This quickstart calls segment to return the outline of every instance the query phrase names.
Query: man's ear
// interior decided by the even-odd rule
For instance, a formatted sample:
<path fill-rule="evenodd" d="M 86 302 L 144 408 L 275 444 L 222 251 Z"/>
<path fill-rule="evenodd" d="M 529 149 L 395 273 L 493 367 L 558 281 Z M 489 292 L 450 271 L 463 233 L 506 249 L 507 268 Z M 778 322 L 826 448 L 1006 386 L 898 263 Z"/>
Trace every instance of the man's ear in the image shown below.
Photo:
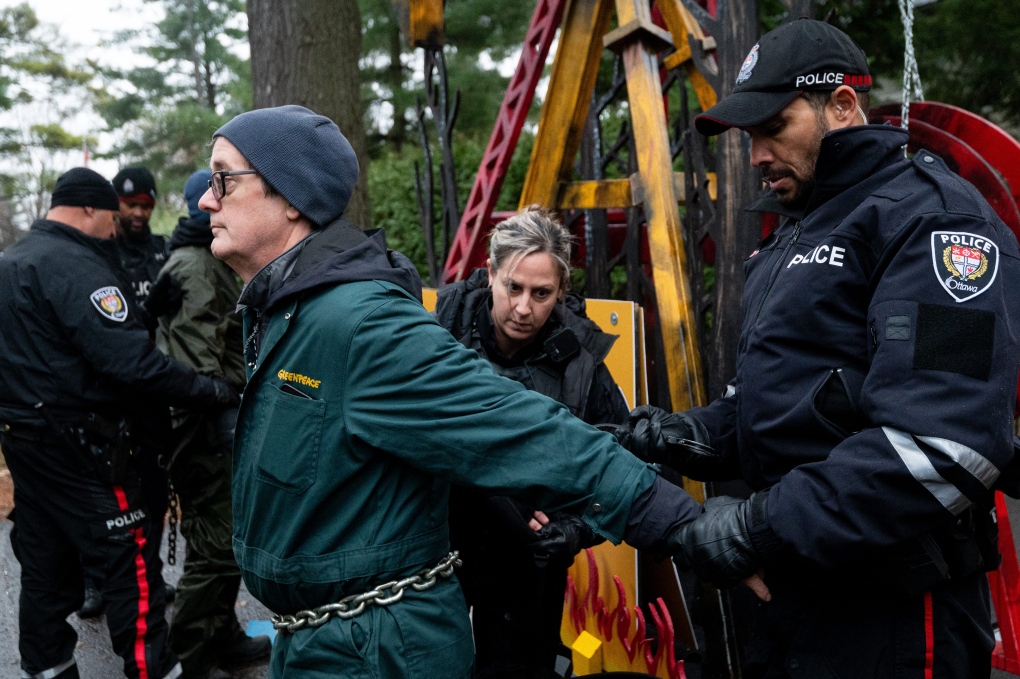
<path fill-rule="evenodd" d="M 295 221 L 301 218 L 302 216 L 299 210 L 288 204 L 286 215 L 289 220 Z"/>
<path fill-rule="evenodd" d="M 491 258 L 486 260 L 486 268 L 488 271 L 488 284 L 491 288 L 495 280 L 495 273 L 492 267 Z"/>
<path fill-rule="evenodd" d="M 826 110 L 826 115 L 829 120 L 830 129 L 838 129 L 860 124 L 867 124 L 867 120 L 860 120 L 861 116 L 858 110 L 858 103 L 857 94 L 850 86 L 842 85 L 833 92 Z"/>

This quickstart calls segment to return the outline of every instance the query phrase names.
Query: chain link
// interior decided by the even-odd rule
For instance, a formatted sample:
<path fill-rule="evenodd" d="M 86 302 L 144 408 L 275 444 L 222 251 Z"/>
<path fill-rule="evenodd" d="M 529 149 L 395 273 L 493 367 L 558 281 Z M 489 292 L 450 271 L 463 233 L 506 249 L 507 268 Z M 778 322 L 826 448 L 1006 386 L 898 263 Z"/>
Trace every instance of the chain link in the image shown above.
<path fill-rule="evenodd" d="M 274 629 L 292 633 L 302 629 L 321 626 L 333 618 L 350 619 L 363 613 L 368 605 L 385 606 L 401 601 L 408 588 L 419 592 L 427 590 L 435 586 L 441 578 L 445 579 L 451 577 L 455 568 L 462 565 L 458 551 L 452 551 L 435 566 L 421 571 L 416 575 L 382 584 L 364 593 L 348 596 L 335 603 L 328 604 L 314 609 L 300 611 L 293 615 L 274 615 L 272 620 Z"/>
<path fill-rule="evenodd" d="M 178 518 L 179 499 L 172 483 L 168 479 L 168 501 L 169 509 L 167 542 L 168 546 L 167 564 L 171 566 L 176 565 L 176 549 Z"/>
<path fill-rule="evenodd" d="M 909 109 L 911 100 L 925 101 L 913 45 L 914 0 L 898 0 L 898 4 L 904 29 L 905 47 L 901 117 L 901 126 L 906 131 L 909 127 Z"/>

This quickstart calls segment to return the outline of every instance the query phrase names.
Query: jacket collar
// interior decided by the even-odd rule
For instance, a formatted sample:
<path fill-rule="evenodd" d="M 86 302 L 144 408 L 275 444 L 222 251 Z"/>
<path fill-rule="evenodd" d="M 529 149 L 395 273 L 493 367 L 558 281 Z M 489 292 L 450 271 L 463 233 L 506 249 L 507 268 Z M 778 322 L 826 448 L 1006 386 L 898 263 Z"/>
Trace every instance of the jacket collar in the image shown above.
<path fill-rule="evenodd" d="M 38 219 L 31 226 L 31 230 L 67 239 L 83 245 L 112 261 L 116 262 L 119 268 L 119 260 L 117 256 L 117 247 L 115 238 L 104 239 L 91 236 L 69 225 L 54 220 Z"/>
<path fill-rule="evenodd" d="M 793 210 L 780 204 L 774 192 L 768 191 L 745 209 L 750 211 L 771 212 L 796 219 L 802 219 L 827 202 L 850 188 L 865 182 L 881 170 L 898 163 L 907 163 L 901 148 L 908 142 L 909 135 L 900 128 L 885 124 L 848 127 L 830 132 L 823 137 L 815 172 L 815 187 L 805 209 Z"/>
<path fill-rule="evenodd" d="M 393 283 L 421 301 L 421 280 L 414 265 L 400 253 L 387 250 L 384 235 L 381 230 L 372 231 L 370 236 L 342 217 L 314 233 L 268 264 L 245 286 L 238 303 L 238 309 L 249 307 L 265 313 L 290 298 L 320 287 L 360 281 L 377 280 Z"/>

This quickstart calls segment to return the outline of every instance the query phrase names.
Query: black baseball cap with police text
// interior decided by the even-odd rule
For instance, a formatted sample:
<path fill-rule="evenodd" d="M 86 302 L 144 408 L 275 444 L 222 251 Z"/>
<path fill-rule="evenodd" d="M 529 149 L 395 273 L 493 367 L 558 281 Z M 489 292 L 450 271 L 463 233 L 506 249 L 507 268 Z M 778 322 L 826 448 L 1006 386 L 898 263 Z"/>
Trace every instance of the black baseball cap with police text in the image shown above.
<path fill-rule="evenodd" d="M 705 136 L 717 135 L 733 127 L 751 127 L 765 123 L 805 91 L 833 90 L 845 84 L 860 93 L 871 90 L 872 82 L 864 53 L 849 36 L 834 26 L 817 20 L 799 19 L 781 26 L 763 35 L 747 56 L 739 72 L 733 93 L 694 119 L 696 129 Z"/>

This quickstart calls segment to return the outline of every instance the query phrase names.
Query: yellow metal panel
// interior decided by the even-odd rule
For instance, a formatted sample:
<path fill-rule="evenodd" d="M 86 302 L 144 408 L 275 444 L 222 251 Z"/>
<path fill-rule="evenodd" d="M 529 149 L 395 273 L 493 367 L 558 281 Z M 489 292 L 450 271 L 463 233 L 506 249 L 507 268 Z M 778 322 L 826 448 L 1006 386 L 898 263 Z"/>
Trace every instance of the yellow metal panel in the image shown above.
<path fill-rule="evenodd" d="M 619 336 L 604 362 L 616 383 L 621 389 L 631 410 L 644 401 L 639 401 L 639 373 L 644 373 L 643 353 L 637 342 L 636 320 L 639 307 L 631 302 L 611 300 L 600 300 L 588 299 L 586 303 L 587 316 L 606 333 Z"/>
<path fill-rule="evenodd" d="M 601 39 L 611 20 L 612 4 L 609 0 L 568 0 L 548 88 L 520 201 L 521 208 L 532 203 L 553 209 L 560 181 L 570 178 L 586 119 L 601 57 L 602 48 Z"/>
<path fill-rule="evenodd" d="M 434 312 L 437 300 L 437 293 L 436 289 L 424 288 L 422 292 L 423 302 L 424 307 L 430 312 Z"/>

